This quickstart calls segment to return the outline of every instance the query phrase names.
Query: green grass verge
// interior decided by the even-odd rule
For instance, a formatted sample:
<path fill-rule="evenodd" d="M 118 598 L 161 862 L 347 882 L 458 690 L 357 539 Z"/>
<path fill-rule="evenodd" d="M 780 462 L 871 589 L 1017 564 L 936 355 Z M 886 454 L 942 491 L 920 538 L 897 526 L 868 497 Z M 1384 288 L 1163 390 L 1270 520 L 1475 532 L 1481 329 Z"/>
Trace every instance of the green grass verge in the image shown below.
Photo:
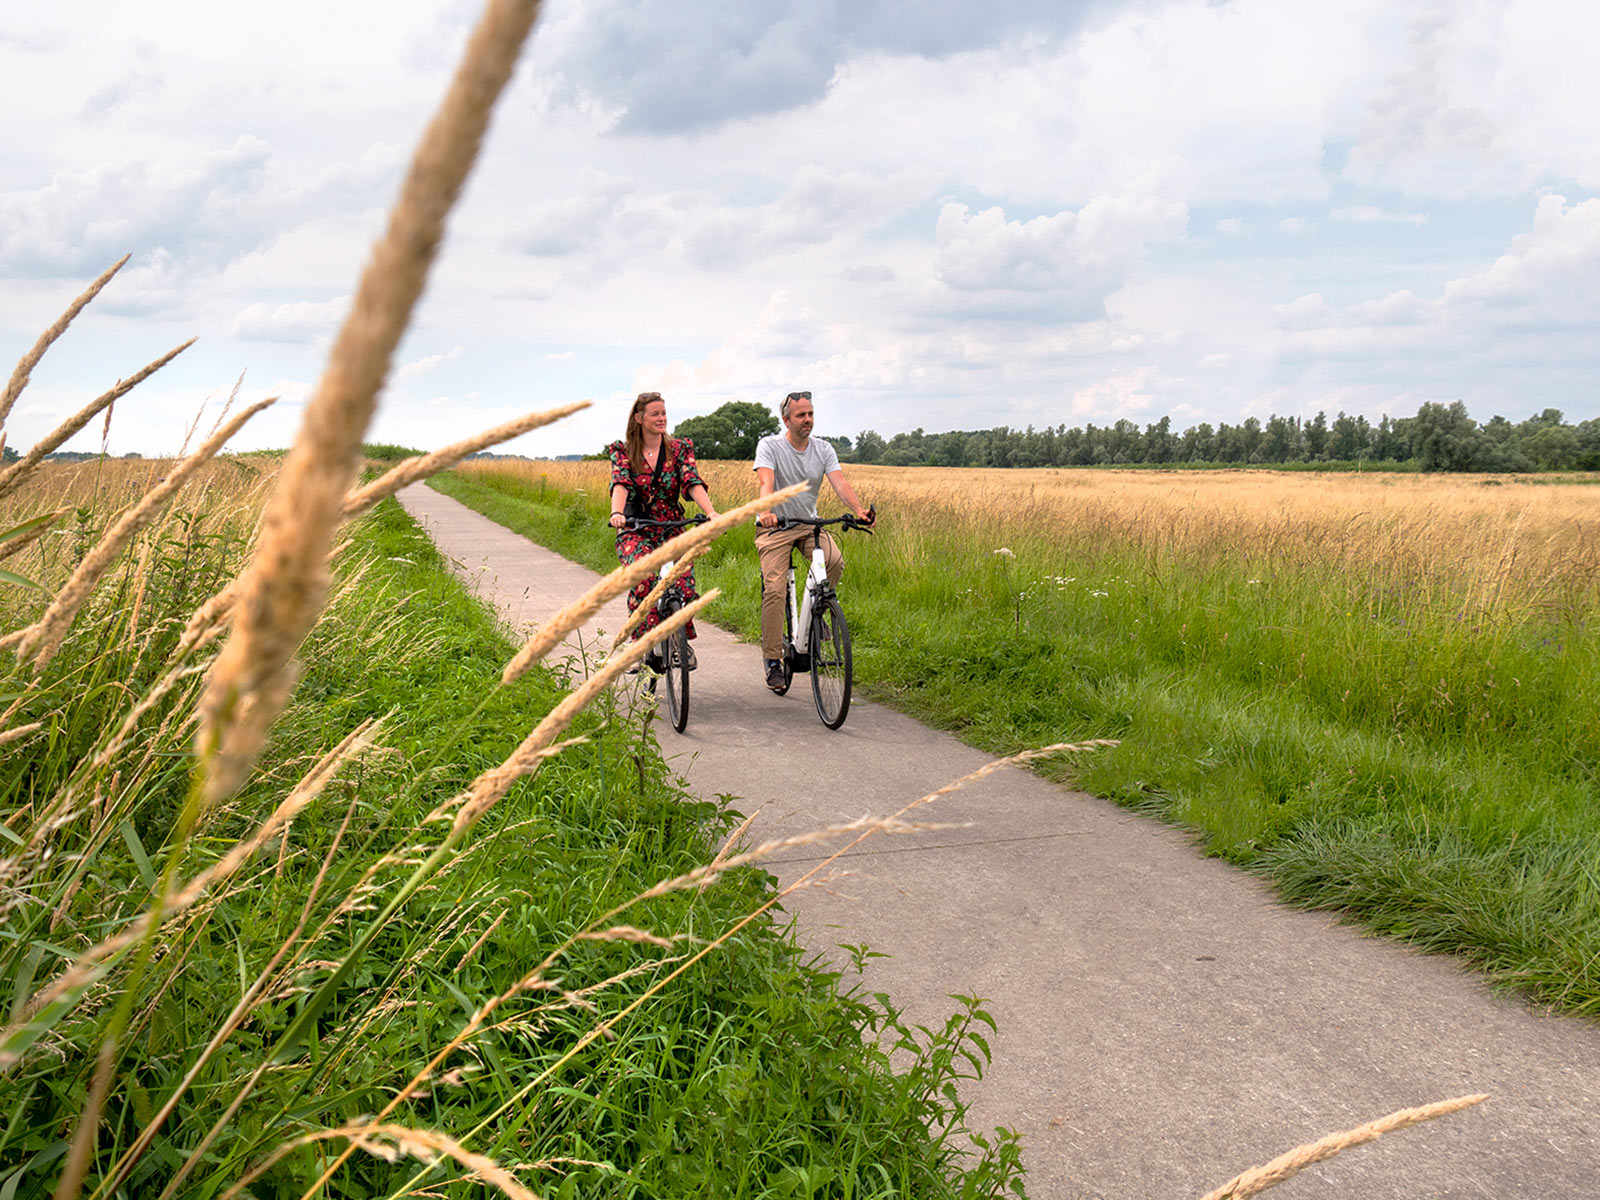
<path fill-rule="evenodd" d="M 598 701 L 573 728 L 589 740 L 560 754 L 489 812 L 462 850 L 416 892 L 343 978 L 306 1047 L 281 1053 L 278 1040 L 366 925 L 449 827 L 430 815 L 480 771 L 498 763 L 566 690 L 561 676 L 538 669 L 508 688 L 497 681 L 512 646 L 393 500 L 357 526 L 336 599 L 302 651 L 306 673 L 252 784 L 183 846 L 169 841 L 189 780 L 193 678 L 149 712 L 137 743 L 98 763 L 130 702 L 159 676 L 190 608 L 239 561 L 237 537 L 173 540 L 140 576 L 132 567 L 87 614 L 12 723 L 43 726 L 0 754 L 0 795 L 15 843 L 28 838 L 27 816 L 74 781 L 85 789 L 46 857 L 21 863 L 27 895 L 10 889 L 0 953 L 0 988 L 14 1018 L 40 981 L 143 910 L 165 859 L 178 854 L 184 878 L 214 862 L 262 819 L 313 759 L 367 717 L 385 717 L 380 749 L 343 773 L 242 876 L 165 928 L 142 975 L 118 960 L 86 1002 L 59 1016 L 0 1087 L 0 1196 L 47 1194 L 85 1101 L 112 1004 L 126 992 L 133 1002 L 82 1194 L 107 1194 L 106 1177 L 169 1096 L 182 1096 L 116 1195 L 156 1196 L 214 1127 L 217 1133 L 176 1195 L 210 1198 L 286 1147 L 250 1190 L 257 1196 L 298 1196 L 345 1143 L 317 1135 L 372 1115 L 490 998 L 510 991 L 564 939 L 655 883 L 706 862 L 737 814 L 686 794 L 623 697 Z M 662 948 L 629 941 L 582 941 L 518 994 L 388 1120 L 445 1135 L 519 1170 L 524 1183 L 548 1197 L 985 1196 L 1011 1190 L 1021 1177 L 1017 1146 L 1008 1133 L 972 1138 L 950 1085 L 985 1062 L 988 1015 L 968 998 L 941 1029 L 909 1028 L 885 999 L 841 990 L 839 976 L 806 961 L 783 923 L 767 914 L 647 999 L 677 963 L 768 898 L 771 878 L 747 867 L 705 891 L 674 891 L 629 910 L 623 920 L 672 941 Z M 358 1153 L 333 1180 L 334 1195 L 483 1195 L 447 1157 L 434 1166 Z M 263 969 L 272 981 L 207 1061 L 199 1053 Z M 609 1035 L 572 1054 L 587 1030 L 643 1000 Z M 18 694 L 24 675 L 0 676 L 0 693 Z"/>
<path fill-rule="evenodd" d="M 1047 528 L 1013 537 L 1004 554 L 991 538 L 908 514 L 887 513 L 875 538 L 847 537 L 843 599 L 854 637 L 858 688 L 992 753 L 1087 737 L 1121 737 L 1120 748 L 1058 772 L 1058 778 L 1195 831 L 1207 851 L 1268 876 L 1292 902 L 1335 910 L 1426 949 L 1461 954 L 1496 982 L 1569 1012 L 1600 1017 L 1600 711 L 1600 630 L 1586 601 L 1551 605 L 1488 621 L 1428 580 L 1383 591 L 1321 563 L 1310 546 L 1274 560 L 1156 560 L 1126 544 L 1065 545 Z M 563 495 L 543 484 L 455 474 L 435 486 L 504 525 L 600 570 L 614 564 L 602 495 Z M 724 589 L 711 617 L 750 639 L 756 637 L 758 585 L 751 533 L 735 532 L 721 540 L 697 571 L 700 587 Z"/>

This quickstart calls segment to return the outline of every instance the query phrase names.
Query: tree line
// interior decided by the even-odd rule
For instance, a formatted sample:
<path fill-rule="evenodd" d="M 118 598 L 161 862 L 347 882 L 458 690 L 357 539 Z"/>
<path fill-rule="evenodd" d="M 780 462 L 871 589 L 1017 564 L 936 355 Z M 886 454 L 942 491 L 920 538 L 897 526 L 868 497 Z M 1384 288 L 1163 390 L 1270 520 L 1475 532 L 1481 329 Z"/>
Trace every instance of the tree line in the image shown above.
<path fill-rule="evenodd" d="M 1339 412 L 1331 421 L 1323 411 L 1312 418 L 1271 415 L 1264 421 L 1252 416 L 1237 424 L 1203 422 L 1176 432 L 1168 415 L 1143 427 L 1125 418 L 1108 425 L 1009 428 L 928 433 L 920 428 L 886 438 L 868 428 L 855 437 L 829 436 L 842 461 L 902 466 L 1033 467 L 1111 465 L 1259 465 L 1368 464 L 1433 471 L 1528 472 L 1543 470 L 1600 470 L 1600 418 L 1569 425 L 1561 411 L 1551 407 L 1518 423 L 1498 415 L 1480 425 L 1458 401 L 1425 403 L 1413 417 L 1383 417 L 1374 425 L 1366 417 Z M 761 435 L 778 431 L 778 418 L 762 404 L 732 401 L 711 413 L 680 422 L 673 433 L 694 438 L 698 457 L 749 460 Z"/>

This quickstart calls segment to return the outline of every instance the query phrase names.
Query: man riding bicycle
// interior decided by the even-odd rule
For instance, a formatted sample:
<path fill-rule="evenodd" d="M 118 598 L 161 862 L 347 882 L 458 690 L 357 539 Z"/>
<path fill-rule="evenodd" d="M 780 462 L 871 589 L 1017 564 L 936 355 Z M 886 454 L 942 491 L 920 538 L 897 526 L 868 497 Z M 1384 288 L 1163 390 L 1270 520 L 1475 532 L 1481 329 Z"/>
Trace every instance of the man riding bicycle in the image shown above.
<path fill-rule="evenodd" d="M 874 517 L 861 504 L 841 468 L 832 444 L 812 437 L 814 414 L 810 391 L 790 392 L 779 406 L 786 432 L 763 437 L 757 447 L 754 466 L 762 497 L 798 483 L 807 483 L 808 490 L 757 518 L 759 528 L 755 540 L 762 580 L 761 637 L 767 687 L 780 693 L 788 687 L 782 664 L 787 573 L 793 544 L 820 536 L 829 584 L 836 586 L 842 573 L 842 555 L 834 539 L 807 526 L 778 528 L 781 519 L 816 519 L 821 482 L 825 477 L 841 500 L 861 522 L 870 524 Z"/>

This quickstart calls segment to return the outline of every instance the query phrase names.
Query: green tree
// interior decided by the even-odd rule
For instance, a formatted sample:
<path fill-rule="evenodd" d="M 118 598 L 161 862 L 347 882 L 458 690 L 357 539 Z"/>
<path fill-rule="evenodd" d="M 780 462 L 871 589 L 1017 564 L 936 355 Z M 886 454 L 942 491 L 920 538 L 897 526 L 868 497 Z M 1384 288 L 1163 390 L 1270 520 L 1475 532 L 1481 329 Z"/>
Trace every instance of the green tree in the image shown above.
<path fill-rule="evenodd" d="M 678 424 L 673 431 L 675 437 L 692 439 L 697 457 L 703 459 L 719 459 L 732 456 L 722 453 L 722 447 L 733 440 L 734 432 L 730 423 L 716 412 L 688 418 Z"/>
<path fill-rule="evenodd" d="M 968 439 L 964 434 L 957 432 L 950 432 L 939 437 L 927 459 L 927 464 L 935 466 L 960 467 L 968 464 Z"/>
<path fill-rule="evenodd" d="M 1581 422 L 1574 431 L 1578 444 L 1578 460 L 1576 464 L 1582 470 L 1600 470 L 1600 417 Z"/>
<path fill-rule="evenodd" d="M 1490 421 L 1481 426 L 1482 432 L 1493 442 L 1497 445 L 1504 445 L 1508 442 L 1516 440 L 1519 436 L 1517 426 L 1501 415 L 1497 414 L 1491 417 Z"/>
<path fill-rule="evenodd" d="M 1577 431 L 1573 427 L 1563 424 L 1546 424 L 1521 441 L 1520 448 L 1525 456 L 1538 468 L 1550 470 L 1568 470 L 1575 466 L 1580 456 L 1580 445 Z"/>
<path fill-rule="evenodd" d="M 1280 463 L 1296 461 L 1300 458 L 1300 432 L 1297 419 L 1271 414 L 1266 424 L 1258 451 L 1263 462 Z"/>
<path fill-rule="evenodd" d="M 1218 453 L 1216 432 L 1208 422 L 1203 422 L 1188 428 L 1182 433 L 1180 460 L 1187 462 L 1206 462 L 1215 460 Z"/>
<path fill-rule="evenodd" d="M 1531 437 L 1542 429 L 1560 427 L 1564 425 L 1564 415 L 1560 410 L 1553 408 L 1546 408 L 1540 414 L 1530 417 L 1518 426 L 1518 433 L 1525 438 Z"/>
<path fill-rule="evenodd" d="M 1418 456 L 1411 436 L 1415 418 L 1392 419 L 1385 413 L 1371 435 L 1372 457 L 1381 461 L 1404 461 Z"/>
<path fill-rule="evenodd" d="M 1163 416 L 1160 420 L 1147 426 L 1144 437 L 1145 449 L 1145 460 L 1152 463 L 1166 463 L 1175 459 L 1176 441 L 1171 432 L 1171 416 Z"/>
<path fill-rule="evenodd" d="M 778 432 L 779 422 L 777 416 L 765 406 L 754 402 L 731 401 L 722 405 L 710 414 L 686 419 L 675 428 L 674 436 L 693 438 L 697 456 L 706 459 L 753 459 L 760 437 Z"/>
<path fill-rule="evenodd" d="M 1116 421 L 1106 433 L 1106 442 L 1113 464 L 1135 463 L 1144 461 L 1144 449 L 1141 432 L 1138 425 L 1130 420 L 1123 418 Z"/>
<path fill-rule="evenodd" d="M 1411 421 L 1409 430 L 1411 447 L 1422 471 L 1468 471 L 1479 465 L 1486 456 L 1484 452 L 1488 442 L 1466 410 L 1464 403 L 1458 400 L 1447 406 L 1438 402 L 1425 403 Z"/>
<path fill-rule="evenodd" d="M 923 428 L 919 427 L 910 433 L 898 433 L 890 440 L 881 461 L 886 465 L 897 466 L 907 466 L 920 465 L 924 462 L 927 448 L 925 444 L 926 436 Z"/>
<path fill-rule="evenodd" d="M 1327 458 L 1342 461 L 1357 461 L 1365 459 L 1371 455 L 1371 428 L 1365 417 L 1348 415 L 1340 410 L 1330 430 L 1326 451 Z"/>
<path fill-rule="evenodd" d="M 1329 432 L 1325 411 L 1319 411 L 1313 419 L 1303 424 L 1302 431 L 1304 457 L 1310 461 L 1323 460 L 1327 455 Z"/>
<path fill-rule="evenodd" d="M 882 457 L 887 445 L 884 439 L 876 431 L 868 429 L 861 432 L 857 437 L 855 455 L 857 461 L 864 463 L 874 463 L 879 461 Z"/>

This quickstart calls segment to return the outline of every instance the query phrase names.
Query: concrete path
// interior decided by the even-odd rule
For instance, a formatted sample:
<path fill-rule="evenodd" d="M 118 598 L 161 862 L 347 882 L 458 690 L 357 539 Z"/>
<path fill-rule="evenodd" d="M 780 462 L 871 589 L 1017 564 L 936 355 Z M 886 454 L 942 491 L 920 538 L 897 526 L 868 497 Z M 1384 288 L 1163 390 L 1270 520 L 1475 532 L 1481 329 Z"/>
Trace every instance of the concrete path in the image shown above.
<path fill-rule="evenodd" d="M 1516 1000 L 1497 997 L 1450 960 L 1419 955 L 1317 915 L 1277 906 L 1257 880 L 1195 852 L 1179 832 L 1009 769 L 921 811 L 933 820 L 974 822 L 970 829 L 869 842 L 835 890 L 799 892 L 791 905 L 806 945 L 841 960 L 836 944 L 865 942 L 892 957 L 871 962 L 867 979 L 924 1024 L 942 1021 L 955 991 L 986 996 L 1000 1025 L 991 1072 L 970 1090 L 974 1128 L 1005 1124 L 1024 1133 L 1029 1192 L 1035 1199 L 1193 1197 L 1298 1144 L 1410 1106 L 1471 1092 L 1492 1093 L 1486 1106 L 1392 1135 L 1303 1172 L 1273 1195 L 1370 1200 L 1479 1197 L 1600 1198 L 1600 1025 L 1537 1014 Z M 746 813 L 760 806 L 759 836 L 890 811 L 984 763 L 984 755 L 882 707 L 857 700 L 839 733 L 819 724 L 804 679 L 781 699 L 762 686 L 758 649 L 702 624 L 686 735 L 657 723 L 663 750 L 701 795 L 735 794 Z M 420 485 L 400 498 L 476 588 L 519 633 L 550 615 L 596 576 Z M 798 854 L 772 868 L 787 881 L 810 865 Z M 614 631 L 626 611 L 621 603 L 596 623 Z M 871 554 L 870 543 L 855 542 L 845 554 Z"/>

